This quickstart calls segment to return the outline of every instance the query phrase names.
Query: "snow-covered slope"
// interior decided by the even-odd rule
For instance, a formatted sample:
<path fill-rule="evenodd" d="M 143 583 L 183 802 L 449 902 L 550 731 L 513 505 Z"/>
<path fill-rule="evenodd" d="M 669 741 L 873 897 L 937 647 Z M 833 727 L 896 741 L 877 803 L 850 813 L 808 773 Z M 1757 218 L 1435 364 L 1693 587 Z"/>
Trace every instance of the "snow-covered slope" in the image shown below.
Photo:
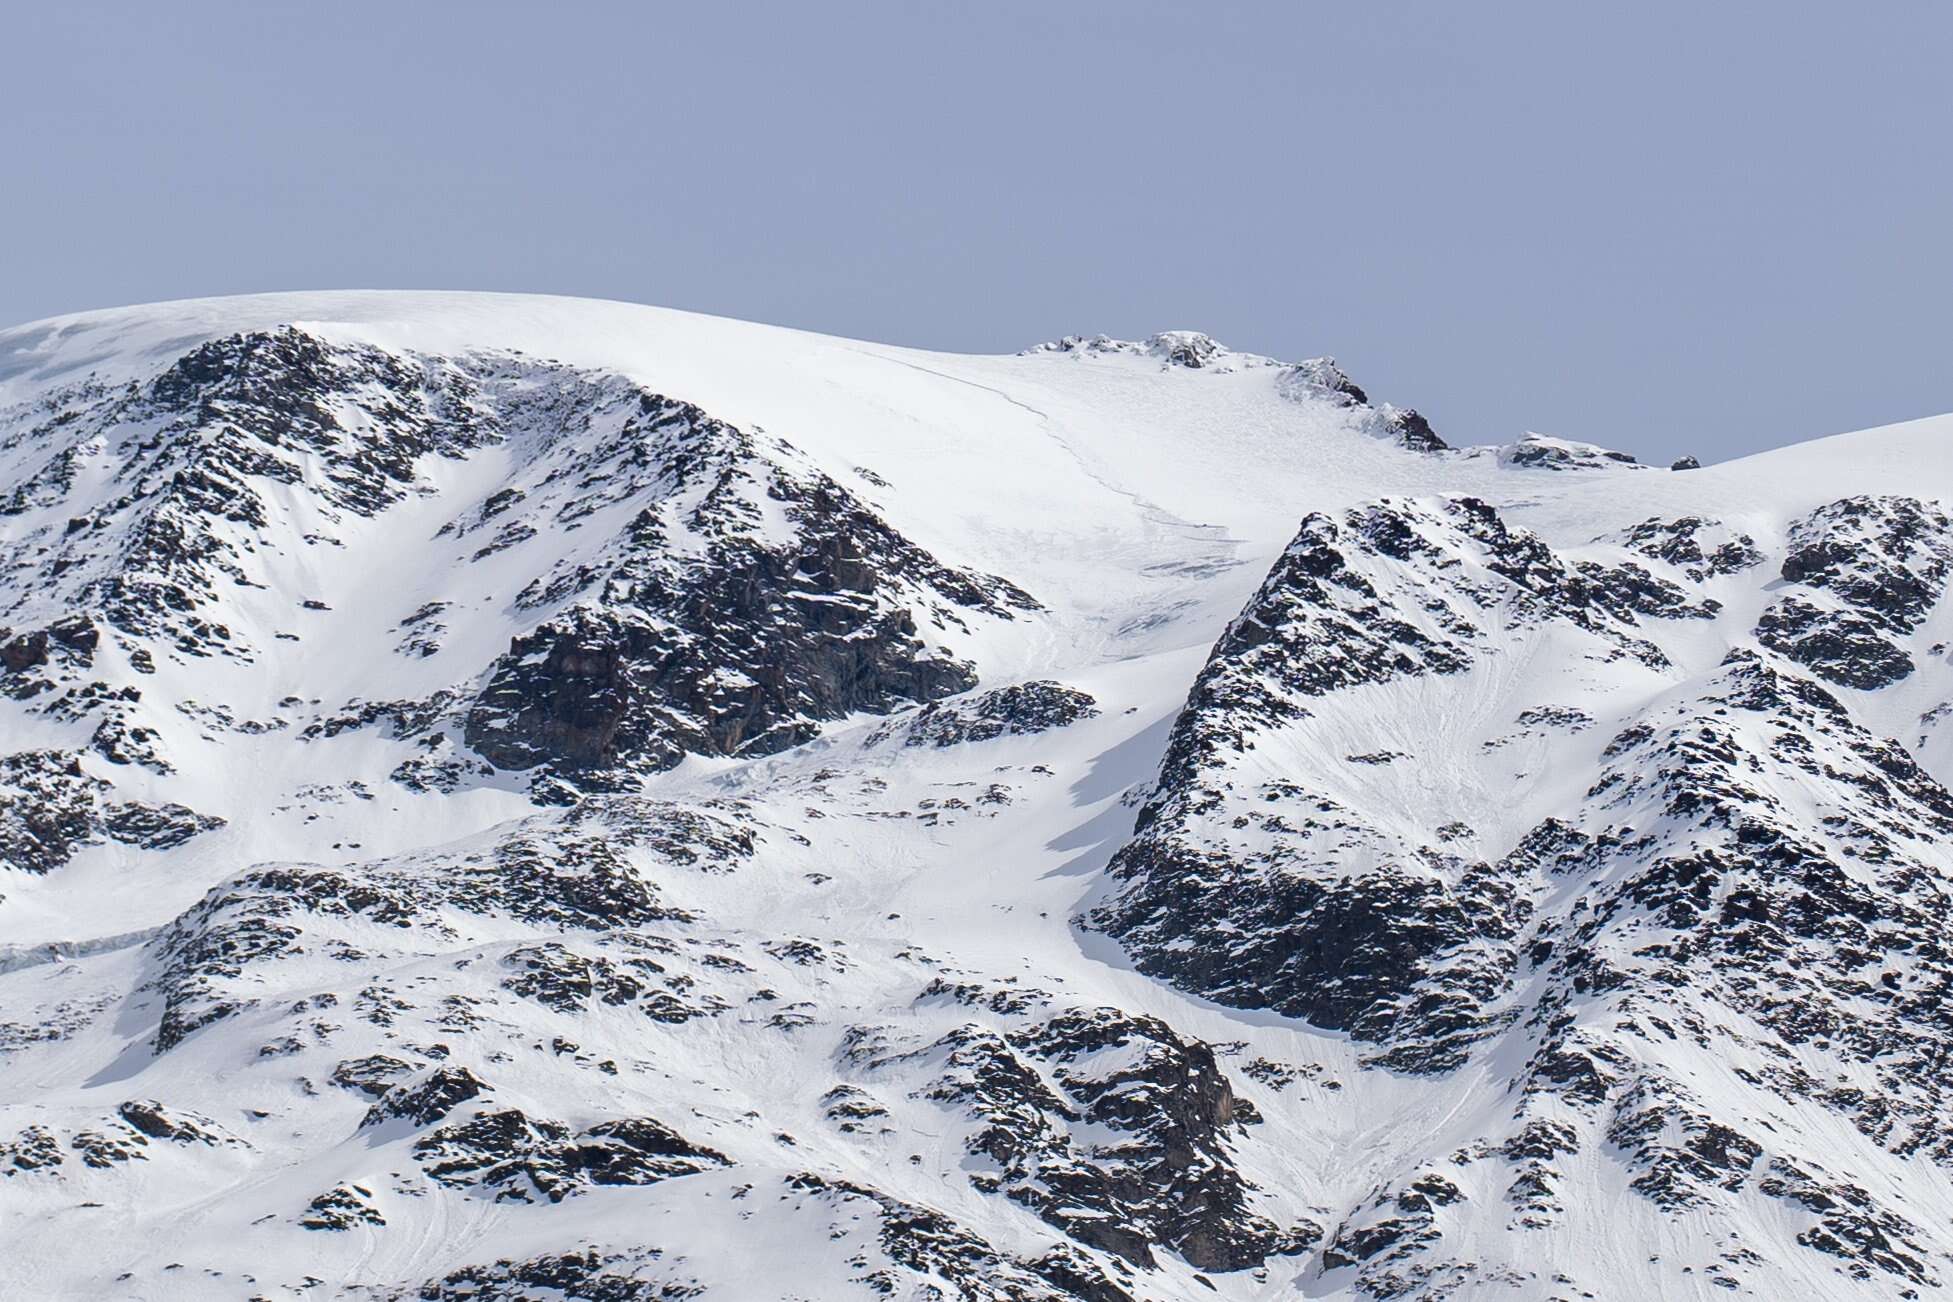
<path fill-rule="evenodd" d="M 1137 342 L 1075 336 L 1004 358 L 938 355 L 623 304 L 497 295 L 332 293 L 202 301 L 79 315 L 0 333 L 0 1271 L 7 1296 L 491 1298 L 1926 1297 L 1953 1282 L 1951 899 L 1953 419 L 1920 420 L 1703 469 L 1659 470 L 1562 438 L 1452 451 L 1418 413 L 1375 400 L 1326 358 L 1286 365 L 1180 331 Z"/>

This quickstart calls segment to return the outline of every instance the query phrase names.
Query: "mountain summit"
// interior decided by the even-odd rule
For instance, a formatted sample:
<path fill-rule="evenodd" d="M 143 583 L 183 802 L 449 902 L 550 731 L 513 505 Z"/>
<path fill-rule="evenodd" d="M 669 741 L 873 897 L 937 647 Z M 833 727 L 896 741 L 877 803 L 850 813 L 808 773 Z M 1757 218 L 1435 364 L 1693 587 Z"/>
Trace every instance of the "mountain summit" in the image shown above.
<path fill-rule="evenodd" d="M 1951 417 L 1842 436 L 1683 473 L 1559 437 L 1457 450 L 1418 411 L 1377 400 L 1327 357 L 1286 364 L 1179 330 L 1135 342 L 1077 335 L 1004 357 L 928 353 L 625 304 L 509 295 L 318 293 L 197 301 L 83 314 L 0 332 L 0 1292 L 17 1297 L 559 1299 L 1366 1299 L 1929 1298 L 1953 1284 L 1953 854 Z"/>

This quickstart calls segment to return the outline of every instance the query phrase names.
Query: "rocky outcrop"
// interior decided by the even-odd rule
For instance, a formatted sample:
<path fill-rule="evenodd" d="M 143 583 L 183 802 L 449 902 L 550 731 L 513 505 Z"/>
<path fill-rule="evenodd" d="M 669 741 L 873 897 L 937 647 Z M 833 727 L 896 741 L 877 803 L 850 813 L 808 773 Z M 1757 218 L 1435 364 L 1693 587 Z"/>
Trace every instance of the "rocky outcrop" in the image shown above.
<path fill-rule="evenodd" d="M 86 846 L 108 840 L 148 850 L 167 850 L 226 824 L 222 818 L 200 814 L 179 804 L 154 805 L 109 801 L 110 783 L 89 773 L 77 755 L 47 749 L 0 757 L 0 865 L 40 874 L 62 867 Z"/>
<path fill-rule="evenodd" d="M 1517 442 L 1494 449 L 1501 465 L 1522 470 L 1540 470 L 1560 472 L 1598 470 L 1638 466 L 1632 455 L 1591 444 L 1538 434 L 1529 434 Z"/>
<path fill-rule="evenodd" d="M 1118 937 L 1142 969 L 1224 1004 L 1277 1011 L 1373 1044 L 1368 1065 L 1417 1074 L 1449 1073 L 1481 1053 L 1524 1057 L 1507 1110 L 1441 1171 L 1406 1167 L 1326 1235 L 1323 1283 L 1384 1299 L 1482 1277 L 1463 1243 L 1476 1214 L 1452 1211 L 1495 1191 L 1519 1232 L 1550 1230 L 1567 1214 L 1566 1158 L 1597 1153 L 1623 1166 L 1626 1186 L 1666 1214 L 1724 1217 L 1735 1193 L 1804 1208 L 1800 1247 L 1839 1258 L 1847 1275 L 1903 1288 L 1938 1286 L 1920 1210 L 1852 1185 L 1817 1191 L 1829 1124 L 1842 1123 L 1892 1151 L 1941 1161 L 1953 1100 L 1939 1082 L 1950 1028 L 1916 993 L 1953 988 L 1943 933 L 1952 922 L 1932 847 L 1952 828 L 1953 796 L 1899 745 L 1868 731 L 1807 669 L 1848 686 L 1872 686 L 1942 595 L 1953 528 L 1931 508 L 1899 499 L 1852 499 L 1825 507 L 1793 525 L 1783 579 L 1797 588 L 1765 612 L 1756 640 L 1687 692 L 1661 695 L 1604 746 L 1594 780 L 1499 858 L 1479 861 L 1450 848 L 1472 829 L 1421 844 L 1253 756 L 1273 737 L 1303 747 L 1311 715 L 1335 697 L 1405 678 L 1472 673 L 1515 624 L 1558 624 L 1659 673 L 1668 657 L 1630 633 L 1715 612 L 1656 573 L 1666 568 L 1696 585 L 1749 575 L 1763 560 L 1753 540 L 1697 519 L 1646 522 L 1620 539 L 1655 567 L 1562 560 L 1463 506 L 1469 525 L 1442 536 L 1417 512 L 1358 510 L 1341 522 L 1311 521 L 1214 652 L 1181 717 L 1133 840 L 1113 858 L 1109 896 L 1083 920 Z M 1593 714 L 1554 704 L 1520 711 L 1523 730 L 1484 743 L 1488 755 L 1543 732 L 1593 727 Z M 1742 1055 L 1735 1089 L 1705 1094 L 1697 1074 L 1720 1055 Z M 1828 1083 L 1820 1063 L 1876 1064 L 1877 1090 Z M 1713 1272 L 1734 1286 L 1755 1263 L 1737 1255 Z"/>
<path fill-rule="evenodd" d="M 929 704 L 878 729 L 866 743 L 875 747 L 900 735 L 904 747 L 929 746 L 940 748 L 1010 736 L 1034 735 L 1098 716 L 1094 697 L 1052 681 L 1033 681 Z"/>
<path fill-rule="evenodd" d="M 560 611 L 512 642 L 465 713 L 465 742 L 500 769 L 549 771 L 600 790 L 616 774 L 667 769 L 687 754 L 748 756 L 774 753 L 812 738 L 824 723 L 858 712 L 877 713 L 966 691 L 976 684 L 975 667 L 951 653 L 944 639 L 975 621 L 1010 620 L 1037 607 L 1029 596 L 1003 580 L 947 567 L 891 528 L 838 483 L 778 442 L 724 424 L 689 405 L 639 393 L 599 453 L 623 463 L 603 481 L 601 505 L 542 474 L 522 506 L 528 517 L 573 525 L 601 509 L 631 510 L 594 555 L 554 569 L 523 591 L 521 605 Z"/>
<path fill-rule="evenodd" d="M 664 1254 L 656 1249 L 604 1252 L 590 1246 L 576 1251 L 547 1254 L 523 1260 L 503 1259 L 487 1265 L 465 1267 L 423 1285 L 416 1296 L 426 1302 L 527 1302 L 540 1297 L 561 1298 L 571 1302 L 665 1302 L 697 1295 L 699 1290 L 688 1277 L 656 1268 Z"/>
<path fill-rule="evenodd" d="M 624 723 L 633 692 L 624 670 L 624 649 L 592 619 L 581 626 L 543 630 L 512 642 L 507 656 L 469 712 L 466 742 L 497 768 L 522 770 L 551 760 L 571 771 L 604 767 L 616 761 L 616 736 Z M 674 764 L 682 753 L 673 747 L 657 758 Z"/>
<path fill-rule="evenodd" d="M 725 1156 L 691 1143 L 662 1123 L 645 1117 L 611 1120 L 575 1133 L 560 1122 L 530 1118 L 517 1108 L 478 1112 L 467 1120 L 453 1122 L 416 1140 L 413 1151 L 431 1179 L 443 1185 L 479 1189 L 499 1201 L 545 1201 L 555 1203 L 593 1186 L 642 1186 L 727 1165 Z"/>
<path fill-rule="evenodd" d="M 276 492 L 306 483 L 329 511 L 371 517 L 404 498 L 425 455 L 457 457 L 499 436 L 466 407 L 470 383 L 453 369 L 423 365 L 377 349 L 329 344 L 310 332 L 288 327 L 213 340 L 190 351 L 148 383 L 103 391 L 83 389 L 56 419 L 69 448 L 104 439 L 118 452 L 117 495 L 69 521 L 52 543 L 26 548 L 14 559 L 43 586 L 38 596 L 65 596 L 71 607 L 94 611 L 118 634 L 159 638 L 186 655 L 251 655 L 218 610 L 224 590 L 254 584 L 273 525 Z M 73 483 L 73 460 L 58 455 L 14 493 L 19 512 L 56 502 Z M 111 555 L 104 557 L 103 538 L 116 539 Z"/>
<path fill-rule="evenodd" d="M 1832 502 L 1792 524 L 1781 578 L 1802 590 L 1783 597 L 1762 614 L 1755 633 L 1759 641 L 1832 682 L 1866 691 L 1887 687 L 1911 675 L 1917 665 L 1902 643 L 1944 593 L 1953 556 L 1953 524 L 1941 508 L 1909 498 L 1861 497 Z"/>
<path fill-rule="evenodd" d="M 665 904 L 638 864 L 734 863 L 752 851 L 751 834 L 737 824 L 735 810 L 702 810 L 643 800 L 617 799 L 501 829 L 476 846 L 335 867 L 310 864 L 262 865 L 215 887 L 164 931 L 153 946 L 163 1007 L 153 1046 L 158 1054 L 172 1049 L 194 1031 L 253 1007 L 265 965 L 301 958 L 322 943 L 362 957 L 375 943 L 370 929 L 420 930 L 452 937 L 463 927 L 515 923 L 542 931 L 597 933 L 689 921 L 690 914 Z M 673 1006 L 649 995 L 648 1013 Z"/>
<path fill-rule="evenodd" d="M 415 1127 L 426 1127 L 444 1119 L 458 1106 L 482 1095 L 489 1087 L 468 1067 L 442 1067 L 429 1072 L 420 1079 L 391 1086 L 369 1110 L 362 1124 L 367 1127 L 383 1125 L 391 1120 L 400 1119 Z"/>
<path fill-rule="evenodd" d="M 1080 1243 L 1149 1269 L 1157 1265 L 1156 1251 L 1170 1251 L 1202 1269 L 1229 1271 L 1258 1266 L 1271 1256 L 1304 1252 L 1321 1234 L 1306 1220 L 1282 1229 L 1252 1206 L 1256 1193 L 1237 1170 L 1233 1150 L 1237 1128 L 1253 1118 L 1252 1110 L 1237 1100 L 1210 1047 L 1181 1038 L 1162 1022 L 1106 1008 L 1076 1008 L 1042 1020 L 1022 1019 L 998 1028 L 969 1022 L 928 1045 L 904 1050 L 875 1028 L 855 1028 L 848 1037 L 847 1063 L 870 1082 L 910 1081 L 914 1093 L 962 1116 L 970 1127 L 964 1141 L 975 1163 L 971 1184 L 1023 1206 Z M 1027 1008 L 985 999 L 973 991 L 945 991 L 962 1003 Z"/>
<path fill-rule="evenodd" d="M 1701 583 L 1713 578 L 1735 575 L 1763 563 L 1763 556 L 1752 536 L 1729 529 L 1719 521 L 1689 516 L 1671 520 L 1651 518 L 1629 528 L 1621 540 L 1629 549 L 1682 570 L 1692 582 Z"/>
<path fill-rule="evenodd" d="M 1133 1302 L 1134 1296 L 1114 1281 L 1112 1274 L 1088 1257 L 1061 1248 L 1032 1259 L 1013 1259 L 964 1226 L 941 1213 L 852 1182 L 832 1180 L 810 1172 L 798 1172 L 784 1181 L 790 1195 L 833 1214 L 831 1237 L 853 1239 L 855 1225 L 865 1214 L 874 1218 L 875 1238 L 857 1245 L 849 1263 L 857 1268 L 854 1278 L 876 1295 L 891 1296 L 904 1285 L 934 1287 L 926 1281 L 949 1281 L 968 1302 Z"/>
<path fill-rule="evenodd" d="M 1662 669 L 1668 658 L 1640 633 L 1646 620 L 1704 617 L 1713 609 L 1638 566 L 1567 561 L 1478 501 L 1458 499 L 1432 505 L 1388 502 L 1307 521 L 1256 595 L 1218 643 L 1172 733 L 1157 789 L 1139 813 L 1137 835 L 1110 865 L 1117 888 L 1085 921 L 1121 939 L 1141 969 L 1226 1004 L 1272 1009 L 1399 1048 L 1382 1060 L 1405 1070 L 1449 1070 L 1472 1042 L 1500 1025 L 1493 1007 L 1510 986 L 1530 905 L 1531 866 L 1524 848 L 1497 862 L 1472 861 L 1444 848 L 1393 838 L 1326 794 L 1292 782 L 1261 782 L 1241 791 L 1230 775 L 1259 737 L 1302 722 L 1316 697 L 1405 678 L 1464 673 L 1523 628 L 1558 626 L 1591 642 L 1595 655 Z M 1339 868 L 1339 858 L 1366 862 L 1363 871 Z"/>
<path fill-rule="evenodd" d="M 1390 440 L 1413 452 L 1438 453 L 1451 450 L 1425 417 L 1414 409 L 1396 407 L 1388 403 L 1372 404 L 1370 396 L 1343 371 L 1332 358 L 1310 359 L 1285 368 L 1279 387 L 1287 395 L 1352 409 L 1369 432 Z"/>
<path fill-rule="evenodd" d="M 385 1218 L 374 1204 L 372 1189 L 362 1185 L 343 1183 L 313 1198 L 298 1223 L 308 1230 L 342 1231 L 364 1226 L 385 1226 Z"/>
<path fill-rule="evenodd" d="M 1204 333 L 1176 330 L 1157 333 L 1142 341 L 1121 340 L 1102 335 L 1091 336 L 1071 335 L 1023 350 L 1022 356 L 1052 354 L 1076 357 L 1123 356 L 1156 359 L 1162 369 L 1207 370 L 1230 371 L 1244 367 L 1265 367 L 1277 365 L 1272 359 L 1236 352 Z"/>

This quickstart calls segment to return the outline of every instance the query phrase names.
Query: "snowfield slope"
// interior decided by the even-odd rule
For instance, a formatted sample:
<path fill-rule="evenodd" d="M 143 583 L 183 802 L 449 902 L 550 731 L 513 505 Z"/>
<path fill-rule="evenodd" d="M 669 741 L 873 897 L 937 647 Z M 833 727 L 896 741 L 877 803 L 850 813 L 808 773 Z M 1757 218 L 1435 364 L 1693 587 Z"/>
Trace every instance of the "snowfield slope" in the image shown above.
<path fill-rule="evenodd" d="M 1553 437 L 1456 451 L 1419 414 L 1375 399 L 1324 358 L 1286 365 L 1179 331 L 1136 342 L 1072 337 L 1003 358 L 939 355 L 624 304 L 502 295 L 324 293 L 176 303 L 68 317 L 0 332 L 0 1292 L 19 1297 L 488 1299 L 1929 1298 L 1952 1284 L 1953 712 L 1953 418 L 1913 422 L 1684 472 Z"/>

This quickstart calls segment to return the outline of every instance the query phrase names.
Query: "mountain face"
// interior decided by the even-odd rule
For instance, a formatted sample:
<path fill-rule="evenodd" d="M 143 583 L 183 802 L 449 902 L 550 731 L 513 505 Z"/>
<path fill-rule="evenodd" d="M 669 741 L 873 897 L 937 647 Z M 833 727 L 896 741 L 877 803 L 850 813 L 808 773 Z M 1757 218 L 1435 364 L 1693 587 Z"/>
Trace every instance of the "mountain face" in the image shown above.
<path fill-rule="evenodd" d="M 1953 1287 L 1953 677 L 1952 420 L 1918 421 L 1715 466 L 1661 470 L 1564 438 L 1455 450 L 1415 411 L 1377 402 L 1327 358 L 1286 365 L 1180 331 L 1137 342 L 1075 336 L 1004 358 L 929 354 L 619 304 L 505 296 L 322 294 L 205 301 L 83 315 L 0 332 L 0 1292 L 18 1297 L 635 1299 L 1928 1298 Z"/>

